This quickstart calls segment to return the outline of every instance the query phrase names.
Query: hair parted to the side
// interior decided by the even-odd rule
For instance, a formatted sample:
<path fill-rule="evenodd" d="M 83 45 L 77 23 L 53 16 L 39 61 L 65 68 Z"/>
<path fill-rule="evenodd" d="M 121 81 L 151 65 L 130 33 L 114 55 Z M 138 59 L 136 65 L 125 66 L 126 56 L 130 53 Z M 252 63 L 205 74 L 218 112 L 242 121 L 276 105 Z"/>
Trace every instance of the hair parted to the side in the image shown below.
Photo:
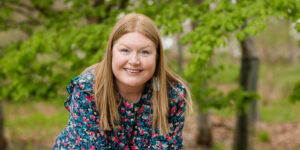
<path fill-rule="evenodd" d="M 117 98 L 114 87 L 114 78 L 112 70 L 112 50 L 114 42 L 118 40 L 122 36 L 127 33 L 134 32 L 138 32 L 142 34 L 148 38 L 156 45 L 157 51 L 157 58 L 156 69 L 154 75 L 160 79 L 160 91 L 153 91 L 153 120 L 152 129 L 157 126 L 161 134 L 165 134 L 169 133 L 170 129 L 168 121 L 169 103 L 167 95 L 167 88 L 168 82 L 173 81 L 178 82 L 184 86 L 186 90 L 186 95 L 185 99 L 187 106 L 187 113 L 191 108 L 191 97 L 190 92 L 185 83 L 180 77 L 168 69 L 166 65 L 163 50 L 161 39 L 159 32 L 156 26 L 152 20 L 146 16 L 141 14 L 132 13 L 127 15 L 126 15 L 117 22 L 112 31 L 109 38 L 106 49 L 106 53 L 103 59 L 97 66 L 95 70 L 95 79 L 96 83 L 94 91 L 95 91 L 95 100 L 96 106 L 100 116 L 100 120 L 99 124 L 100 130 L 106 130 L 117 129 L 120 119 L 118 111 L 118 107 L 120 103 Z"/>

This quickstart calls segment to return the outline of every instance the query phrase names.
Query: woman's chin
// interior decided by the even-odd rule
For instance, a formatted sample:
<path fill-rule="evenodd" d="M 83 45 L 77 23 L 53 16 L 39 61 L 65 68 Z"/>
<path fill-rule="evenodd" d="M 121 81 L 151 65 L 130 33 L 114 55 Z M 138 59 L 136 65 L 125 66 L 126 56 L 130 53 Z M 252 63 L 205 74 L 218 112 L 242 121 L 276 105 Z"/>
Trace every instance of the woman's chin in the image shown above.
<path fill-rule="evenodd" d="M 138 88 L 144 86 L 145 83 L 129 83 L 124 85 L 127 87 L 136 88 Z"/>

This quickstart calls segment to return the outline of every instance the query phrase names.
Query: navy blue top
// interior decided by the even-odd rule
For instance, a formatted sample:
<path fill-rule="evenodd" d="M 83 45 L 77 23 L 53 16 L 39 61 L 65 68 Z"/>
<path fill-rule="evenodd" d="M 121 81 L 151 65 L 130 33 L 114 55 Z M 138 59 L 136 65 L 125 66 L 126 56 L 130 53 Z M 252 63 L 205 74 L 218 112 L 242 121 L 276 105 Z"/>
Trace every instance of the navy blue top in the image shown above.
<path fill-rule="evenodd" d="M 166 135 L 159 134 L 158 127 L 152 132 L 152 119 L 153 115 L 152 98 L 152 90 L 149 83 L 146 84 L 139 102 L 133 103 L 127 102 L 119 93 L 117 97 L 121 100 L 119 107 L 120 121 L 120 125 L 116 130 L 110 131 L 105 131 L 99 130 L 99 113 L 96 108 L 93 92 L 93 88 L 95 84 L 94 75 L 94 70 L 93 68 L 72 79 L 71 82 L 67 87 L 69 95 L 64 105 L 69 112 L 69 118 L 68 125 L 64 128 L 55 141 L 53 148 L 54 150 L 61 149 L 85 149 L 99 149 L 106 150 L 110 149 L 119 150 L 117 149 L 133 150 L 138 149 L 142 150 L 149 149 L 183 149 L 182 141 L 182 130 L 184 126 L 185 113 L 185 108 L 186 104 L 184 99 L 186 92 L 185 88 L 180 84 L 175 82 L 168 85 L 169 111 L 169 115 L 168 119 L 172 131 Z"/>

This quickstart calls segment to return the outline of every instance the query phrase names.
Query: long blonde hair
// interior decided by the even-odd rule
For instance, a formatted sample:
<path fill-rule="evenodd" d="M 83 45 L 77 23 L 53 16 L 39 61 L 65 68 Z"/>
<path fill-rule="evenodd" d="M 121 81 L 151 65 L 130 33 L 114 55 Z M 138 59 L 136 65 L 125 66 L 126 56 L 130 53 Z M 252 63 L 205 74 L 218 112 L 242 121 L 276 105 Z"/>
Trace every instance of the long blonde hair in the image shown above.
<path fill-rule="evenodd" d="M 190 92 L 187 87 L 183 80 L 177 75 L 168 69 L 165 62 L 162 44 L 158 29 L 152 20 L 146 16 L 141 14 L 132 13 L 125 16 L 118 21 L 114 27 L 110 35 L 107 45 L 106 49 L 106 53 L 103 59 L 97 66 L 95 70 L 95 79 L 96 83 L 94 91 L 95 91 L 95 100 L 96 106 L 99 112 L 100 118 L 99 127 L 103 130 L 107 130 L 116 129 L 120 120 L 118 109 L 119 102 L 115 94 L 114 83 L 114 79 L 112 71 L 112 49 L 114 42 L 122 36 L 127 33 L 134 32 L 138 32 L 142 34 L 148 38 L 156 45 L 157 49 L 157 58 L 156 69 L 154 75 L 160 79 L 160 91 L 153 91 L 153 120 L 152 129 L 157 126 L 161 134 L 165 134 L 169 133 L 170 129 L 168 121 L 169 105 L 169 101 L 167 95 L 167 86 L 170 81 L 180 82 L 185 87 L 187 95 L 185 99 L 187 106 L 187 112 L 189 112 L 191 105 L 191 99 Z"/>

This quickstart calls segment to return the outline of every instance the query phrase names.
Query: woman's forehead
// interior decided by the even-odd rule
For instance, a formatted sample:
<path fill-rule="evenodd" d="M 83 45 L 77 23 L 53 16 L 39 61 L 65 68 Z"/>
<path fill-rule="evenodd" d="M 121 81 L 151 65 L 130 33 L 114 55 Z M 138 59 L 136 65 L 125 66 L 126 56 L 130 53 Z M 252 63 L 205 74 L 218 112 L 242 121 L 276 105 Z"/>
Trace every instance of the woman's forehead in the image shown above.
<path fill-rule="evenodd" d="M 138 32 L 129 32 L 131 33 L 127 33 L 122 36 L 117 40 L 114 43 L 114 45 L 123 46 L 129 48 L 137 48 L 139 49 L 148 47 L 150 48 L 154 48 L 156 47 L 154 43 L 148 38 L 142 34 Z"/>

